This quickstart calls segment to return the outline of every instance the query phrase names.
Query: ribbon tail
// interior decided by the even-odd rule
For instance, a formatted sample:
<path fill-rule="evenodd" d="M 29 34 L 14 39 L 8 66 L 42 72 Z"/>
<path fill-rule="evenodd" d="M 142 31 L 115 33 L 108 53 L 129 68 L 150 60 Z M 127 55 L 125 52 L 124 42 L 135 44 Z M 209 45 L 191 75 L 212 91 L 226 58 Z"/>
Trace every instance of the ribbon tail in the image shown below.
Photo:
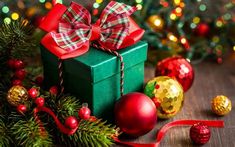
<path fill-rule="evenodd" d="M 177 120 L 179 121 L 174 121 L 167 124 L 162 127 L 157 134 L 156 138 L 156 142 L 155 143 L 143 144 L 129 142 L 125 142 L 120 140 L 116 137 L 113 138 L 115 142 L 121 144 L 133 147 L 159 147 L 161 141 L 169 129 L 176 126 L 189 126 L 193 125 L 197 123 L 202 123 L 210 127 L 220 127 L 218 128 L 224 127 L 224 123 L 223 121 L 219 121 L 203 120 Z"/>
<path fill-rule="evenodd" d="M 48 114 L 54 119 L 57 126 L 60 130 L 63 133 L 68 135 L 72 135 L 77 131 L 78 127 L 77 127 L 74 129 L 69 129 L 64 126 L 59 120 L 56 116 L 53 111 L 46 107 L 38 107 L 34 109 L 34 116 L 39 124 L 40 127 L 43 132 L 45 130 L 44 127 L 43 127 L 41 122 L 37 115 L 38 112 L 46 112 Z"/>

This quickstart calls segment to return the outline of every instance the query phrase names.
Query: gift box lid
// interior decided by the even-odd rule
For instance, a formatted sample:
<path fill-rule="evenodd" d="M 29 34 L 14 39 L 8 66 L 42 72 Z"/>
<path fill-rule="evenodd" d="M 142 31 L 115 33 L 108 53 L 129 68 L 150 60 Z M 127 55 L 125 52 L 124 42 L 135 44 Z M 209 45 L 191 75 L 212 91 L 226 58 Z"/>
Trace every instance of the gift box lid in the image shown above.
<path fill-rule="evenodd" d="M 79 74 L 80 78 L 84 78 L 89 81 L 93 83 L 95 83 L 112 76 L 120 72 L 120 62 L 118 58 L 116 56 L 104 51 L 97 49 L 91 47 L 87 53 L 78 57 L 64 60 L 64 71 L 70 74 Z M 147 58 L 147 43 L 142 41 L 140 41 L 134 45 L 124 49 L 117 51 L 122 55 L 124 62 L 124 70 L 125 70 L 139 63 L 144 62 Z M 52 60 L 52 58 L 56 59 L 56 56 L 52 55 L 49 51 L 45 51 L 46 49 L 42 51 L 49 54 L 48 55 L 50 56 L 45 56 L 44 55 L 43 60 L 47 60 L 49 64 L 58 64 L 56 60 Z M 55 66 L 57 65 L 52 65 Z"/>

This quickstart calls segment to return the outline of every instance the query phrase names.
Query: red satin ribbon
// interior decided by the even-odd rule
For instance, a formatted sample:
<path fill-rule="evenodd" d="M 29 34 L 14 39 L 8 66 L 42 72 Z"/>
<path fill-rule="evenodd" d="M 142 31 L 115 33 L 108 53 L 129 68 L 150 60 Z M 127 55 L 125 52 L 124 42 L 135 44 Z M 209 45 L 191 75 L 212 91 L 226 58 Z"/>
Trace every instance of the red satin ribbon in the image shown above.
<path fill-rule="evenodd" d="M 41 41 L 41 44 L 60 59 L 65 59 L 75 57 L 81 55 L 85 53 L 89 50 L 89 43 L 84 44 L 81 48 L 75 50 L 70 52 L 66 52 L 65 50 L 61 48 L 56 44 L 54 40 L 51 36 L 50 33 L 46 34 Z M 58 25 L 62 16 L 65 12 L 67 9 L 67 7 L 61 4 L 59 4 L 57 3 L 44 18 L 41 22 L 39 26 L 39 28 L 47 32 L 55 32 L 58 30 Z M 132 45 L 136 43 L 140 40 L 144 33 L 144 30 L 142 29 L 129 17 L 129 25 L 130 23 L 129 30 L 129 35 L 126 37 L 122 43 L 120 48 L 124 48 Z M 91 40 L 98 37 L 100 35 L 98 34 L 94 34 L 100 31 L 94 31 L 92 34 Z"/>
<path fill-rule="evenodd" d="M 171 128 L 177 126 L 186 126 L 193 125 L 200 122 L 210 127 L 224 127 L 224 122 L 222 121 L 218 121 L 202 120 L 177 120 L 179 121 L 174 121 L 167 124 L 162 127 L 157 134 L 156 139 L 156 143 L 145 144 L 141 144 L 128 142 L 124 142 L 120 140 L 116 137 L 112 138 L 116 141 L 115 142 L 125 145 L 133 147 L 159 147 L 160 143 L 160 142 L 163 138 L 167 131 Z"/>
<path fill-rule="evenodd" d="M 43 112 L 41 111 L 48 113 L 54 120 L 57 126 L 61 132 L 68 135 L 72 135 L 73 134 L 77 131 L 78 127 L 74 128 L 75 129 L 70 129 L 64 126 L 59 120 L 56 116 L 53 111 L 46 107 L 38 107 L 34 109 L 34 116 L 39 125 L 41 130 L 40 130 L 42 133 L 43 135 L 43 133 L 45 130 L 45 129 L 40 120 L 38 116 L 37 115 L 38 112 Z"/>

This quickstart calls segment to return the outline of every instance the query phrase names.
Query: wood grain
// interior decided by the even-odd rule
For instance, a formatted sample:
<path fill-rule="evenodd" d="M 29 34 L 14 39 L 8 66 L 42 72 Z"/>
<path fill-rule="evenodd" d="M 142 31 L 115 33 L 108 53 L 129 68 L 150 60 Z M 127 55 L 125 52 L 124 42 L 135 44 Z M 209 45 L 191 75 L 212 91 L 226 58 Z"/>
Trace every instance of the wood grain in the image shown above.
<path fill-rule="evenodd" d="M 203 147 L 235 147 L 235 112 L 234 107 L 229 114 L 223 117 L 219 117 L 215 115 L 211 112 L 211 99 L 217 95 L 225 95 L 232 100 L 233 107 L 235 103 L 235 53 L 231 53 L 224 63 L 220 65 L 216 63 L 206 61 L 196 65 L 194 65 L 195 75 L 195 79 L 193 85 L 189 91 L 185 93 L 185 100 L 183 109 L 178 113 L 175 117 L 168 120 L 159 120 L 155 127 L 152 131 L 145 135 L 135 139 L 128 138 L 127 136 L 123 136 L 122 140 L 141 143 L 147 143 L 154 142 L 155 137 L 157 132 L 159 128 L 165 124 L 174 120 L 189 119 L 219 120 L 224 120 L 225 124 L 225 127 L 221 129 L 211 128 L 211 140 Z M 162 141 L 160 147 L 188 147 L 197 146 L 192 143 L 189 137 L 189 127 L 177 127 L 169 130 L 165 137 Z M 145 82 L 149 80 L 154 77 L 154 67 L 147 66 L 145 76 Z M 114 147 L 121 147 L 121 145 L 114 145 Z"/>

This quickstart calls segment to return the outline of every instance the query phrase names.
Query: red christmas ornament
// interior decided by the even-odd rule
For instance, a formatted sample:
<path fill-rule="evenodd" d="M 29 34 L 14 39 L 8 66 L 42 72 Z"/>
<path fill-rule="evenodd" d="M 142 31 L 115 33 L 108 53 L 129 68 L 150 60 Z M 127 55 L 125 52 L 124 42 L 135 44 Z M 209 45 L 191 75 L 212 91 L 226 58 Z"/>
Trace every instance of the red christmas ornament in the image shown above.
<path fill-rule="evenodd" d="M 141 93 L 135 92 L 122 96 L 121 98 L 115 105 L 115 118 L 117 126 L 125 133 L 135 137 L 140 136 L 145 134 L 154 128 L 155 125 L 157 120 L 156 108 L 153 102 L 150 98 L 143 94 Z"/>
<path fill-rule="evenodd" d="M 44 98 L 42 97 L 40 97 L 35 100 L 35 104 L 39 107 L 43 107 L 45 102 Z"/>
<path fill-rule="evenodd" d="M 49 92 L 53 95 L 57 95 L 58 93 L 58 87 L 56 86 L 52 86 L 49 90 Z"/>
<path fill-rule="evenodd" d="M 15 77 L 21 80 L 23 80 L 25 77 L 27 73 L 24 69 L 20 69 L 15 72 Z"/>
<path fill-rule="evenodd" d="M 34 88 L 32 88 L 28 90 L 28 93 L 30 97 L 34 99 L 35 98 L 39 95 L 39 93 L 38 89 Z"/>
<path fill-rule="evenodd" d="M 14 65 L 15 70 L 16 69 L 20 69 L 24 68 L 24 62 L 21 60 L 15 60 Z"/>
<path fill-rule="evenodd" d="M 27 107 L 25 105 L 21 104 L 17 106 L 17 111 L 22 114 L 23 114 L 27 111 Z"/>
<path fill-rule="evenodd" d="M 176 79 L 182 86 L 185 92 L 191 87 L 194 79 L 194 71 L 190 63 L 185 59 L 181 57 L 177 56 L 178 57 L 170 57 L 163 60 L 159 62 L 156 66 L 156 70 L 155 75 L 158 76 L 168 76 Z"/>
<path fill-rule="evenodd" d="M 76 117 L 72 116 L 68 116 L 70 117 L 66 118 L 65 123 L 65 125 L 71 129 L 74 129 L 78 127 L 78 119 L 77 121 Z"/>
<path fill-rule="evenodd" d="M 90 116 L 91 112 L 86 103 L 84 104 L 83 105 L 81 109 L 80 107 L 80 110 L 78 112 L 79 117 L 82 119 L 86 120 L 90 118 Z"/>
<path fill-rule="evenodd" d="M 16 59 L 9 59 L 7 62 L 8 66 L 12 69 L 14 69 L 14 67 Z"/>
<path fill-rule="evenodd" d="M 12 85 L 14 86 L 18 85 L 22 86 L 22 81 L 18 79 L 16 79 L 12 81 Z"/>
<path fill-rule="evenodd" d="M 204 123 L 196 123 L 198 124 L 194 124 L 190 129 L 190 137 L 194 143 L 202 145 L 203 144 L 207 143 L 209 141 L 211 133 L 210 134 L 210 130 L 208 126 L 203 124 Z"/>
<path fill-rule="evenodd" d="M 208 25 L 209 24 L 203 23 L 201 23 L 197 25 L 195 32 L 197 35 L 205 37 L 206 36 L 209 34 L 210 29 Z"/>

